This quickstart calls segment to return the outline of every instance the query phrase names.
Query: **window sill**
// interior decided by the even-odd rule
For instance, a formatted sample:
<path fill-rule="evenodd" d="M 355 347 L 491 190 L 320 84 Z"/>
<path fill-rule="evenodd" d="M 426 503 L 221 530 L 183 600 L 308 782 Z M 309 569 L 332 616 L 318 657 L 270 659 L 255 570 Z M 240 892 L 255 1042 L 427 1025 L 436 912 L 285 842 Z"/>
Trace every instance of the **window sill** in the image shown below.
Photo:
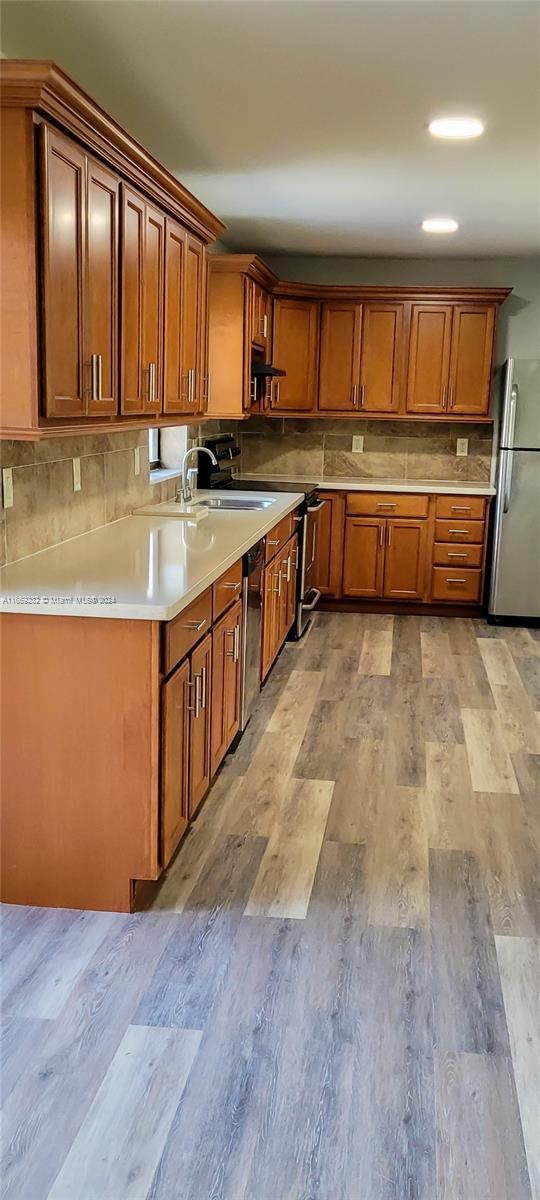
<path fill-rule="evenodd" d="M 149 471 L 149 480 L 151 484 L 157 484 L 175 478 L 181 478 L 182 472 L 180 468 L 156 468 Z"/>

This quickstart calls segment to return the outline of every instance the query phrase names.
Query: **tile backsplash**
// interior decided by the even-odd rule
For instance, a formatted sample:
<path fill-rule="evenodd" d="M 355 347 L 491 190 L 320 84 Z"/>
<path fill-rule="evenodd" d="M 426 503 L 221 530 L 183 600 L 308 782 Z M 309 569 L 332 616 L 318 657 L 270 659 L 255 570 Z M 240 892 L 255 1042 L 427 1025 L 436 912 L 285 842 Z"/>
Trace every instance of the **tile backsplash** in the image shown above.
<path fill-rule="evenodd" d="M 471 423 L 436 424 L 432 422 L 346 419 L 334 422 L 326 419 L 302 420 L 252 417 L 248 422 L 237 426 L 241 454 L 240 471 L 311 475 L 322 478 L 341 477 L 438 480 L 481 482 L 490 481 L 492 446 L 491 426 Z M 468 438 L 468 456 L 456 456 L 457 438 Z M 364 436 L 363 452 L 352 452 L 352 437 L 359 434 Z"/>
<path fill-rule="evenodd" d="M 148 475 L 148 432 L 138 430 L 67 438 L 52 438 L 39 442 L 4 441 L 0 443 L 0 465 L 13 468 L 13 507 L 0 510 L 0 562 L 10 562 L 130 514 L 134 507 L 150 501 L 156 503 L 174 494 L 175 480 L 151 485 Z M 81 491 L 73 492 L 73 457 L 80 457 L 81 473 Z M 135 447 L 140 449 L 140 473 L 135 475 Z"/>

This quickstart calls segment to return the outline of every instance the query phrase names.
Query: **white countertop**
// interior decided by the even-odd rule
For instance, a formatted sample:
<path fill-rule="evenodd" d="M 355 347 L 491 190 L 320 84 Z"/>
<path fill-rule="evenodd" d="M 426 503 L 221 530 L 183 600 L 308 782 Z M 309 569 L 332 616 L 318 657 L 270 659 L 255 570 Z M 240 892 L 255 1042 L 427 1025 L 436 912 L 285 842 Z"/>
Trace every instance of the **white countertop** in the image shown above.
<path fill-rule="evenodd" d="M 211 511 L 207 517 L 197 523 L 173 519 L 167 515 L 171 502 L 154 506 L 153 515 L 127 517 L 0 568 L 0 610 L 5 612 L 169 621 L 201 594 L 281 519 L 295 509 L 304 497 L 298 493 L 268 493 L 274 504 L 265 510 L 231 511 Z M 235 497 L 252 495 L 261 500 L 261 493 L 235 492 Z M 213 497 L 225 494 L 213 491 Z"/>
<path fill-rule="evenodd" d="M 299 485 L 311 484 L 325 491 L 341 490 L 350 491 L 382 491 L 406 493 L 424 493 L 481 496 L 495 496 L 496 488 L 489 483 L 458 481 L 414 480 L 379 478 L 338 477 L 302 476 L 292 472 L 290 474 L 262 473 L 250 472 L 247 478 L 268 480 L 270 484 L 274 482 L 289 481 L 292 474 Z M 239 480 L 244 477 L 240 473 Z"/>

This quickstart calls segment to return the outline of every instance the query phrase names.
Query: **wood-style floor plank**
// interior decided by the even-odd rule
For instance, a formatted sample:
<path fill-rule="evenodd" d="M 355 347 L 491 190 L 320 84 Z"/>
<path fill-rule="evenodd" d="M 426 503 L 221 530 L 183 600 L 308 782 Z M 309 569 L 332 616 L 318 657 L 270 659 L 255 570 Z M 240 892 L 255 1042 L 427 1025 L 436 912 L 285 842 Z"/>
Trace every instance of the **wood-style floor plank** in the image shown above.
<path fill-rule="evenodd" d="M 538 859 L 522 799 L 514 795 L 494 795 L 478 793 L 476 797 L 475 808 L 478 832 L 478 856 L 488 892 L 494 933 L 499 935 L 540 936 L 540 875 Z"/>
<path fill-rule="evenodd" d="M 421 643 L 422 673 L 424 678 L 454 678 L 456 673 L 456 664 L 451 648 L 447 630 L 438 630 L 430 632 L 421 630 L 420 635 Z"/>
<path fill-rule="evenodd" d="M 387 786 L 379 795 L 377 811 L 366 850 L 366 886 L 369 903 L 369 920 L 371 924 L 415 929 L 428 927 L 429 921 L 429 880 L 428 849 L 424 813 L 424 792 L 411 788 Z"/>
<path fill-rule="evenodd" d="M 11 1092 L 3 1111 L 3 1200 L 18 1200 L 46 1196 L 61 1167 L 152 973 L 165 943 L 171 935 L 171 921 L 179 920 L 162 915 L 140 914 L 134 917 L 117 916 L 111 932 L 77 981 L 64 1010 L 53 1024 L 40 1052 L 28 1065 Z"/>
<path fill-rule="evenodd" d="M 462 708 L 461 712 L 473 788 L 477 792 L 508 793 L 519 794 L 519 789 L 508 750 L 505 743 L 503 728 L 499 716 L 494 712 L 477 709 Z"/>
<path fill-rule="evenodd" d="M 510 1039 L 511 1051 L 529 1171 L 533 1200 L 540 1200 L 540 940 L 517 937 L 496 937 L 496 948 Z"/>
<path fill-rule="evenodd" d="M 436 1056 L 437 1150 L 437 1200 L 532 1200 L 514 1081 L 509 1059 L 495 1055 L 439 1052 Z"/>
<path fill-rule="evenodd" d="M 370 836 L 378 809 L 381 795 L 386 791 L 388 785 L 384 752 L 384 741 L 358 738 L 346 740 L 337 779 L 334 786 L 326 833 L 327 839 L 347 843 L 362 843 Z"/>
<path fill-rule="evenodd" d="M 521 750 L 531 753 L 540 753 L 540 725 L 529 695 L 524 685 L 516 664 L 520 661 L 535 661 L 540 663 L 540 659 L 514 660 L 505 641 L 498 639 L 479 638 L 478 643 L 504 732 L 506 744 L 510 753 Z"/>
<path fill-rule="evenodd" d="M 332 797 L 334 783 L 318 780 L 293 780 L 285 791 L 274 829 L 265 849 L 245 910 L 245 915 L 303 919 L 307 911 Z"/>
<path fill-rule="evenodd" d="M 283 731 L 279 733 L 264 732 L 236 792 L 234 805 L 230 806 L 223 827 L 230 833 L 246 834 L 253 837 L 270 837 L 276 812 L 293 771 L 298 774 L 296 763 L 303 743 L 303 736 Z"/>
<path fill-rule="evenodd" d="M 393 628 L 388 629 L 365 629 L 359 668 L 360 673 L 370 676 L 375 675 L 389 676 L 391 672 L 393 640 Z"/>
<path fill-rule="evenodd" d="M 442 1050 L 483 1054 L 509 1054 L 509 1044 L 488 900 L 477 861 L 473 855 L 455 850 L 430 850 L 430 867 L 431 943 L 433 978 L 433 998 L 436 1044 Z"/>
<path fill-rule="evenodd" d="M 479 843 L 476 825 L 476 807 L 471 781 L 466 746 L 453 742 L 437 743 L 426 741 L 427 783 L 424 796 L 425 806 L 425 816 L 428 844 L 432 848 L 474 851 Z"/>
<path fill-rule="evenodd" d="M 127 1029 L 86 1117 L 47 1198 L 53 1200 L 134 1200 L 146 1197 L 199 1046 L 201 1035 L 198 1031 L 146 1027 L 130 1025 Z"/>
<path fill-rule="evenodd" d="M 266 846 L 265 839 L 250 839 L 233 836 L 223 836 L 216 841 L 213 852 L 186 903 L 184 912 L 177 923 L 133 1018 L 135 1024 L 196 1029 L 204 1027 L 224 979 L 237 930 Z"/>
<path fill-rule="evenodd" d="M 109 913 L 80 912 L 60 939 L 46 947 L 44 960 L 38 963 L 25 982 L 23 995 L 17 994 L 12 999 L 20 1016 L 54 1019 L 59 1016 L 78 978 L 113 927 L 115 918 Z"/>

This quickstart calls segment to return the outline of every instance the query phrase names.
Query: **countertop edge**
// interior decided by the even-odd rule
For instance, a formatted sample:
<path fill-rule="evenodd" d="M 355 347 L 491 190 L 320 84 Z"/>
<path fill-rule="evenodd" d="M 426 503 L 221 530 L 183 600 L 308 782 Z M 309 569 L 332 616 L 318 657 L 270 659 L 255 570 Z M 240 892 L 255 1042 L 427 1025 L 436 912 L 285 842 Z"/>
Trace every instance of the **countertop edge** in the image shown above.
<path fill-rule="evenodd" d="M 380 491 L 431 494 L 479 495 L 490 497 L 496 496 L 496 488 L 489 483 L 462 481 L 396 480 L 389 481 L 381 478 L 322 478 L 318 476 L 303 476 L 297 475 L 297 483 L 308 483 L 324 491 Z M 269 484 L 276 482 L 288 481 L 287 475 L 250 472 L 248 476 L 238 475 L 237 479 L 246 481 L 246 488 L 249 479 L 268 480 Z"/>

